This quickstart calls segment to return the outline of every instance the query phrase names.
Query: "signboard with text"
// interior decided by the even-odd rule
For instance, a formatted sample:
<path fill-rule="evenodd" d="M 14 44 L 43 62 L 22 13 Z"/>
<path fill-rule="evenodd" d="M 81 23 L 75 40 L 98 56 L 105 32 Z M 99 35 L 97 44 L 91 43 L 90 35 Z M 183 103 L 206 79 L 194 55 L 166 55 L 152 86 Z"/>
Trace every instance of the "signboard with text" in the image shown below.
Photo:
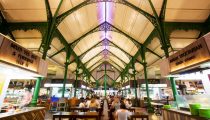
<path fill-rule="evenodd" d="M 39 65 L 40 59 L 41 58 L 34 54 L 30 51 L 24 48 L 18 44 L 13 41 L 12 41 L 5 37 L 3 37 L 1 41 L 2 41 L 0 45 L 0 60 L 11 64 L 14 65 L 36 72 L 38 72 Z"/>
<path fill-rule="evenodd" d="M 201 38 L 189 45 L 183 49 L 170 56 L 168 59 L 169 64 L 170 68 L 170 72 L 174 72 L 180 70 L 184 68 L 190 67 L 197 64 L 210 60 L 210 55 L 209 50 L 207 46 L 206 41 L 204 37 Z"/>

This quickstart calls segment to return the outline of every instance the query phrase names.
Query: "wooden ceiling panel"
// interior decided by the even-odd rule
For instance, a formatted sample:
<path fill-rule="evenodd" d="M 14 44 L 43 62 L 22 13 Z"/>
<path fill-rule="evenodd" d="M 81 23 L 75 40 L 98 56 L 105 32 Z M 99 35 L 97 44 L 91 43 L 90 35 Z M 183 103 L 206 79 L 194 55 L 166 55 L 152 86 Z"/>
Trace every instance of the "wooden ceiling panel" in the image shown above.
<path fill-rule="evenodd" d="M 109 46 L 108 50 L 122 60 L 127 63 L 131 60 L 128 58 L 128 56 L 126 56 L 126 54 L 119 49 L 115 47 Z"/>
<path fill-rule="evenodd" d="M 175 50 L 179 50 L 185 47 L 195 41 L 197 40 L 195 39 L 170 39 L 170 41 L 173 49 L 174 47 Z"/>
<path fill-rule="evenodd" d="M 175 9 L 167 9 L 166 12 L 166 18 L 165 16 L 166 21 L 170 21 L 183 22 L 203 22 L 208 18 L 210 11 L 210 10 L 191 10 L 183 9 L 185 10 Z"/>
<path fill-rule="evenodd" d="M 82 59 L 83 64 L 84 63 L 91 59 L 96 55 L 102 51 L 103 49 L 103 47 L 98 47 L 91 49 L 88 53 L 87 52 L 83 58 Z"/>

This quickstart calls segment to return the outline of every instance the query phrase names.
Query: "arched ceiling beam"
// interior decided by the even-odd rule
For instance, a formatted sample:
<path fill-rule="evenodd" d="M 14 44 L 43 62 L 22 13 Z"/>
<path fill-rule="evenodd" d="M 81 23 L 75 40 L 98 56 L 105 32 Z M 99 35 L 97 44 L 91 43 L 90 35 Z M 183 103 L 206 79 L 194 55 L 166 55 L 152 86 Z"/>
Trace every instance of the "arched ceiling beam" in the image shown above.
<path fill-rule="evenodd" d="M 83 39 L 81 38 L 83 38 L 92 33 L 100 31 L 109 31 L 116 32 L 123 35 L 129 39 L 139 48 L 144 45 L 140 43 L 136 40 L 124 32 L 114 26 L 107 22 L 105 22 L 103 23 L 91 30 L 80 37 L 76 40 L 73 41 L 75 42 L 69 43 L 73 49 L 77 44 L 78 43 Z M 148 48 L 146 48 L 148 52 L 150 52 L 155 55 L 161 58 L 162 57 Z"/>
<path fill-rule="evenodd" d="M 103 64 L 107 63 L 111 65 L 119 72 L 123 71 L 121 70 L 120 70 L 113 65 L 114 64 L 116 63 L 111 63 L 107 61 L 105 61 L 101 63 L 93 68 L 92 69 L 90 72 L 94 71 L 96 69 Z M 101 62 L 102 61 L 98 61 L 97 63 Z"/>
<path fill-rule="evenodd" d="M 47 22 L 50 23 L 51 23 L 53 18 L 52 15 L 53 17 L 51 10 L 49 2 L 49 0 L 45 0 L 45 4 L 47 17 Z"/>
<path fill-rule="evenodd" d="M 1 11 L 0 12 L 0 33 L 2 33 L 6 35 L 9 35 L 15 42 L 15 38 L 10 30 L 8 29 L 9 27 L 8 23 L 4 17 Z"/>
<path fill-rule="evenodd" d="M 122 52 L 130 59 L 132 56 L 124 50 L 111 41 L 107 39 L 102 39 L 104 40 L 100 41 L 84 52 L 78 57 L 81 58 L 85 56 L 89 51 L 96 47 L 104 45 L 102 44 L 106 42 L 110 43 L 109 44 L 108 46 L 110 46 L 114 47 L 118 49 Z M 57 53 L 58 52 L 54 53 L 57 54 Z"/>
<path fill-rule="evenodd" d="M 69 45 L 68 47 L 68 44 L 66 40 L 63 36 L 59 31 L 59 30 L 56 29 L 55 32 L 54 37 L 58 37 L 60 41 L 65 47 L 67 50 L 67 48 L 70 49 L 71 53 L 72 51 L 72 56 L 73 54 L 75 58 L 78 62 L 83 70 L 83 73 L 85 73 L 89 76 L 92 76 L 92 75 L 89 71 L 81 61 L 73 50 Z M 95 79 L 93 76 L 94 79 L 95 81 Z"/>
<path fill-rule="evenodd" d="M 56 18 L 57 20 L 56 26 L 57 26 L 68 16 L 74 12 L 85 6 L 89 5 L 90 4 L 101 2 L 112 2 L 121 4 L 127 6 L 143 15 L 144 16 L 155 26 L 156 26 L 156 22 L 155 17 L 143 10 L 129 2 L 127 1 L 129 0 L 85 0 L 85 1 L 72 8 L 69 10 L 68 10 L 62 14 L 56 17 L 58 18 Z"/>
<path fill-rule="evenodd" d="M 84 63 L 85 65 L 91 61 L 93 59 L 104 52 L 104 50 L 102 50 L 94 56 L 88 59 L 89 60 Z"/>
<path fill-rule="evenodd" d="M 123 68 L 118 64 L 114 61 L 110 59 L 109 60 L 116 65 L 121 69 L 123 70 Z"/>
<path fill-rule="evenodd" d="M 120 60 L 125 64 L 127 64 L 123 59 L 118 57 L 117 55 L 113 53 L 109 50 L 107 50 L 108 52 L 109 53 L 114 56 L 118 58 Z M 101 53 L 102 53 L 101 51 L 100 53 L 94 56 L 90 59 L 89 58 L 88 62 L 83 63 L 85 64 L 91 61 L 92 59 L 99 55 Z M 87 53 L 83 55 L 84 56 L 79 56 L 81 60 L 86 54 L 88 54 L 88 53 L 90 50 L 84 53 Z M 96 46 L 91 49 L 92 50 L 93 48 L 100 47 L 104 47 L 102 46 Z M 125 52 L 121 51 L 121 52 L 127 56 L 127 54 Z M 111 46 L 111 47 L 115 47 L 116 49 L 119 49 L 120 51 L 120 49 L 116 47 L 115 46 Z M 128 56 L 128 60 L 129 59 L 132 57 Z M 106 49 L 102 50 L 104 52 Z M 89 60 L 90 60 L 90 61 L 89 61 Z"/>
<path fill-rule="evenodd" d="M 120 58 L 109 50 L 107 50 L 109 54 L 110 54 L 115 57 L 119 60 L 125 65 L 128 64 L 123 60 L 121 59 L 123 58 Z"/>
<path fill-rule="evenodd" d="M 105 75 L 105 74 L 99 78 L 98 80 L 104 81 L 103 80 L 105 80 L 101 78 L 105 77 Z M 107 73 L 106 76 L 112 80 L 112 81 L 116 81 L 112 78 L 111 78 Z M 101 79 L 102 79 L 102 80 L 101 80 Z"/>
<path fill-rule="evenodd" d="M 92 70 L 92 66 L 93 67 L 100 62 L 103 61 L 103 58 L 102 58 L 99 60 L 94 64 L 89 67 L 86 68 L 90 70 L 91 68 Z M 89 71 L 91 72 L 93 70 Z M 99 65 L 100 65 L 100 64 L 99 63 Z"/>
<path fill-rule="evenodd" d="M 88 58 L 90 59 L 83 64 L 86 65 L 90 62 L 96 57 L 104 52 L 106 52 L 107 50 L 108 54 L 110 54 L 117 59 L 122 62 L 123 66 L 124 65 L 128 64 L 115 55 L 108 50 L 107 49 L 103 49 L 103 50 L 91 58 Z"/>
<path fill-rule="evenodd" d="M 91 47 L 80 55 L 79 54 L 79 58 L 83 57 L 83 56 L 89 52 L 89 51 L 103 43 L 104 40 L 100 41 Z"/>

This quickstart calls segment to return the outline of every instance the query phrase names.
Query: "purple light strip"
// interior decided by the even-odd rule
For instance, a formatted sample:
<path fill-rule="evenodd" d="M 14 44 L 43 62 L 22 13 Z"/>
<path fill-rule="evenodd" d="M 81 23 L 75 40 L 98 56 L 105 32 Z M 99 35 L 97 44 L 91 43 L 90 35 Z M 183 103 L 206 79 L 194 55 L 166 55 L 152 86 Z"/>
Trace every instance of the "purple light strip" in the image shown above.
<path fill-rule="evenodd" d="M 110 23 L 113 23 L 114 13 L 113 11 L 114 7 L 114 3 L 112 2 L 98 2 L 97 5 L 98 6 L 97 9 L 98 7 L 97 12 L 97 17 L 99 24 L 106 21 Z M 110 34 L 105 31 L 100 35 L 100 38 L 105 38 L 105 39 L 109 38 L 110 39 L 112 38 Z M 104 49 L 108 50 L 109 48 L 108 49 L 109 43 L 107 42 L 109 41 L 105 42 L 105 45 L 103 42 L 103 49 Z M 107 52 L 105 53 L 103 53 L 105 60 L 108 57 L 107 54 L 108 56 Z"/>

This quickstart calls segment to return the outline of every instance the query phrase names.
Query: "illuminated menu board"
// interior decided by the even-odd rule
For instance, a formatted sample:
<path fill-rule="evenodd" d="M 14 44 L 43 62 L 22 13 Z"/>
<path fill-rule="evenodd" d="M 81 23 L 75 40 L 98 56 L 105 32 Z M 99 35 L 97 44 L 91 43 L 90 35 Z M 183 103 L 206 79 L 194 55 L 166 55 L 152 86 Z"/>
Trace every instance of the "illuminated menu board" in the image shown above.
<path fill-rule="evenodd" d="M 205 40 L 204 36 L 186 47 L 172 55 L 168 58 L 168 60 L 170 68 L 170 72 L 174 72 L 185 68 L 191 67 L 198 64 L 205 62 L 210 60 L 210 55 L 209 50 L 207 44 L 207 42 L 210 42 L 210 41 Z"/>
<path fill-rule="evenodd" d="M 32 52 L 21 46 L 15 42 L 7 38 L 0 35 L 0 61 L 1 61 L 14 65 L 36 72 L 38 72 L 38 70 L 40 59 L 41 58 L 34 54 Z"/>

